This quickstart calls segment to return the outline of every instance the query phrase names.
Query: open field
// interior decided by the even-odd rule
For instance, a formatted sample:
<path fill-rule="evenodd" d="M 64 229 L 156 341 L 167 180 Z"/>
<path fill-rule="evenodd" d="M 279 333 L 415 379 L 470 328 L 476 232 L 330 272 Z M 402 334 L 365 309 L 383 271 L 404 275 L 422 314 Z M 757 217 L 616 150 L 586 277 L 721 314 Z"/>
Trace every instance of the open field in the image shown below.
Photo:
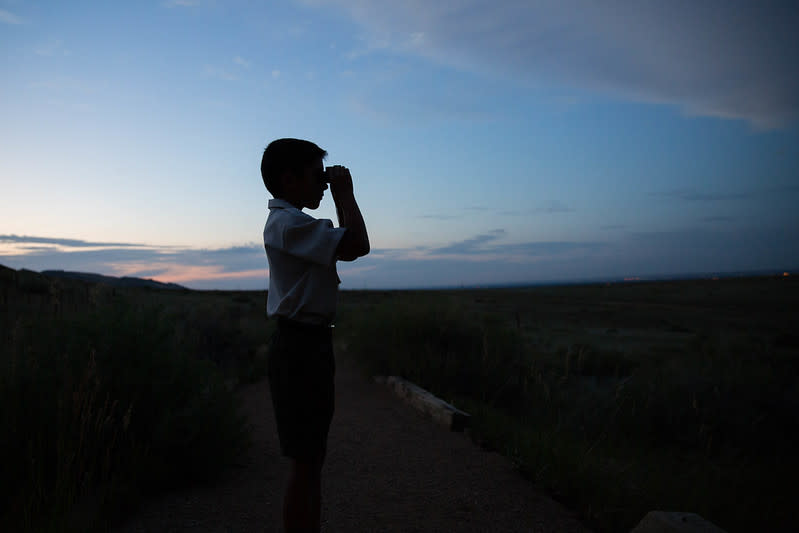
<path fill-rule="evenodd" d="M 336 333 L 338 347 L 360 361 L 365 373 L 402 375 L 473 415 L 471 438 L 512 458 L 526 477 L 579 513 L 588 525 L 600 531 L 624 531 L 651 509 L 694 511 L 729 531 L 780 530 L 798 521 L 792 496 L 799 465 L 795 452 L 799 415 L 799 309 L 799 281 L 789 277 L 455 291 L 343 291 Z M 0 447 L 4 463 L 1 507 L 3 516 L 18 517 L 21 530 L 54 529 L 66 516 L 78 531 L 93 522 L 98 528 L 135 509 L 136 501 L 178 484 L 211 482 L 248 441 L 231 393 L 237 384 L 262 379 L 271 324 L 264 321 L 264 292 L 214 292 L 119 289 L 2 270 L 0 280 L 2 351 L 0 355 L 0 428 L 7 437 Z M 185 430 L 199 425 L 203 434 Z"/>
<path fill-rule="evenodd" d="M 799 338 L 794 328 L 799 322 L 799 284 L 795 277 L 761 278 L 474 291 L 351 293 L 342 298 L 341 327 L 351 335 L 352 349 L 371 373 L 402 375 L 473 415 L 473 438 L 514 458 L 524 474 L 583 515 L 588 524 L 601 531 L 627 530 L 650 509 L 695 511 L 730 531 L 779 530 L 799 520 L 791 496 L 799 467 L 794 451 L 799 420 Z"/>

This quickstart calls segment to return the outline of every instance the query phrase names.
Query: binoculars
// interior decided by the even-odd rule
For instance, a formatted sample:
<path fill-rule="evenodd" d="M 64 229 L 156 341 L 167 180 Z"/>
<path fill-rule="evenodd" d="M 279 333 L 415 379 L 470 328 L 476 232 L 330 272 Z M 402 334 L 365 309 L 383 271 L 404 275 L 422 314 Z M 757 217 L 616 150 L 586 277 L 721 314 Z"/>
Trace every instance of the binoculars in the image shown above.
<path fill-rule="evenodd" d="M 325 167 L 321 179 L 326 183 L 330 183 L 330 172 L 332 167 Z"/>

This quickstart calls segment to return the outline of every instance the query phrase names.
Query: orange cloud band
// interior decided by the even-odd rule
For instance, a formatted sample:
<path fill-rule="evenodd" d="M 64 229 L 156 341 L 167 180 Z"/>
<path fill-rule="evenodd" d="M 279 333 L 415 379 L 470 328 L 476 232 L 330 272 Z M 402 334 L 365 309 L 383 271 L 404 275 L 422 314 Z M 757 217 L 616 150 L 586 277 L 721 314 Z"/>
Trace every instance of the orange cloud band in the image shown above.
<path fill-rule="evenodd" d="M 174 263 L 119 263 L 110 265 L 116 274 L 122 276 L 136 275 L 141 272 L 159 270 L 164 271 L 151 278 L 157 281 L 177 283 L 192 281 L 227 279 L 262 278 L 266 278 L 269 274 L 268 268 L 241 271 L 227 272 L 223 271 L 223 267 L 218 265 L 186 265 Z"/>

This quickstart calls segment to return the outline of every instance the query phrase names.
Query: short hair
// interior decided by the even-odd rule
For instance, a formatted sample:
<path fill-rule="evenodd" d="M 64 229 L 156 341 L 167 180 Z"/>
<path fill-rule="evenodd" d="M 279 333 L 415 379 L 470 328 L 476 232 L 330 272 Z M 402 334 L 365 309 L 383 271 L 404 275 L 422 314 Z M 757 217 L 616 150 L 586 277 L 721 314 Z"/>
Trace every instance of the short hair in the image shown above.
<path fill-rule="evenodd" d="M 293 138 L 282 138 L 271 142 L 264 151 L 261 163 L 261 173 L 264 184 L 269 192 L 276 198 L 282 194 L 280 176 L 286 172 L 297 174 L 306 166 L 311 164 L 320 159 L 324 159 L 328 153 L 312 142 Z"/>

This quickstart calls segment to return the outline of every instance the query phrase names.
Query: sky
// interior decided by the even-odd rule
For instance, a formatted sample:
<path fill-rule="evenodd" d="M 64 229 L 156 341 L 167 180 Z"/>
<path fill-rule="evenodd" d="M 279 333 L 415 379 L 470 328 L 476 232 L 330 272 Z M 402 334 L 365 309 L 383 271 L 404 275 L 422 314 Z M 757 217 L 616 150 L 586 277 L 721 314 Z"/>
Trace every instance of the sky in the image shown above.
<path fill-rule="evenodd" d="M 349 166 L 371 241 L 371 255 L 338 267 L 343 289 L 475 286 L 754 270 L 799 269 L 799 12 L 796 2 L 704 1 L 641 2 L 448 0 L 381 0 L 46 2 L 0 0 L 0 264 L 13 268 L 58 269 L 150 278 L 198 289 L 266 289 L 269 275 L 262 237 L 269 197 L 258 170 L 263 149 L 273 139 L 293 136 L 314 141 L 329 153 L 326 163 Z M 312 216 L 337 220 L 328 195 Z"/>

